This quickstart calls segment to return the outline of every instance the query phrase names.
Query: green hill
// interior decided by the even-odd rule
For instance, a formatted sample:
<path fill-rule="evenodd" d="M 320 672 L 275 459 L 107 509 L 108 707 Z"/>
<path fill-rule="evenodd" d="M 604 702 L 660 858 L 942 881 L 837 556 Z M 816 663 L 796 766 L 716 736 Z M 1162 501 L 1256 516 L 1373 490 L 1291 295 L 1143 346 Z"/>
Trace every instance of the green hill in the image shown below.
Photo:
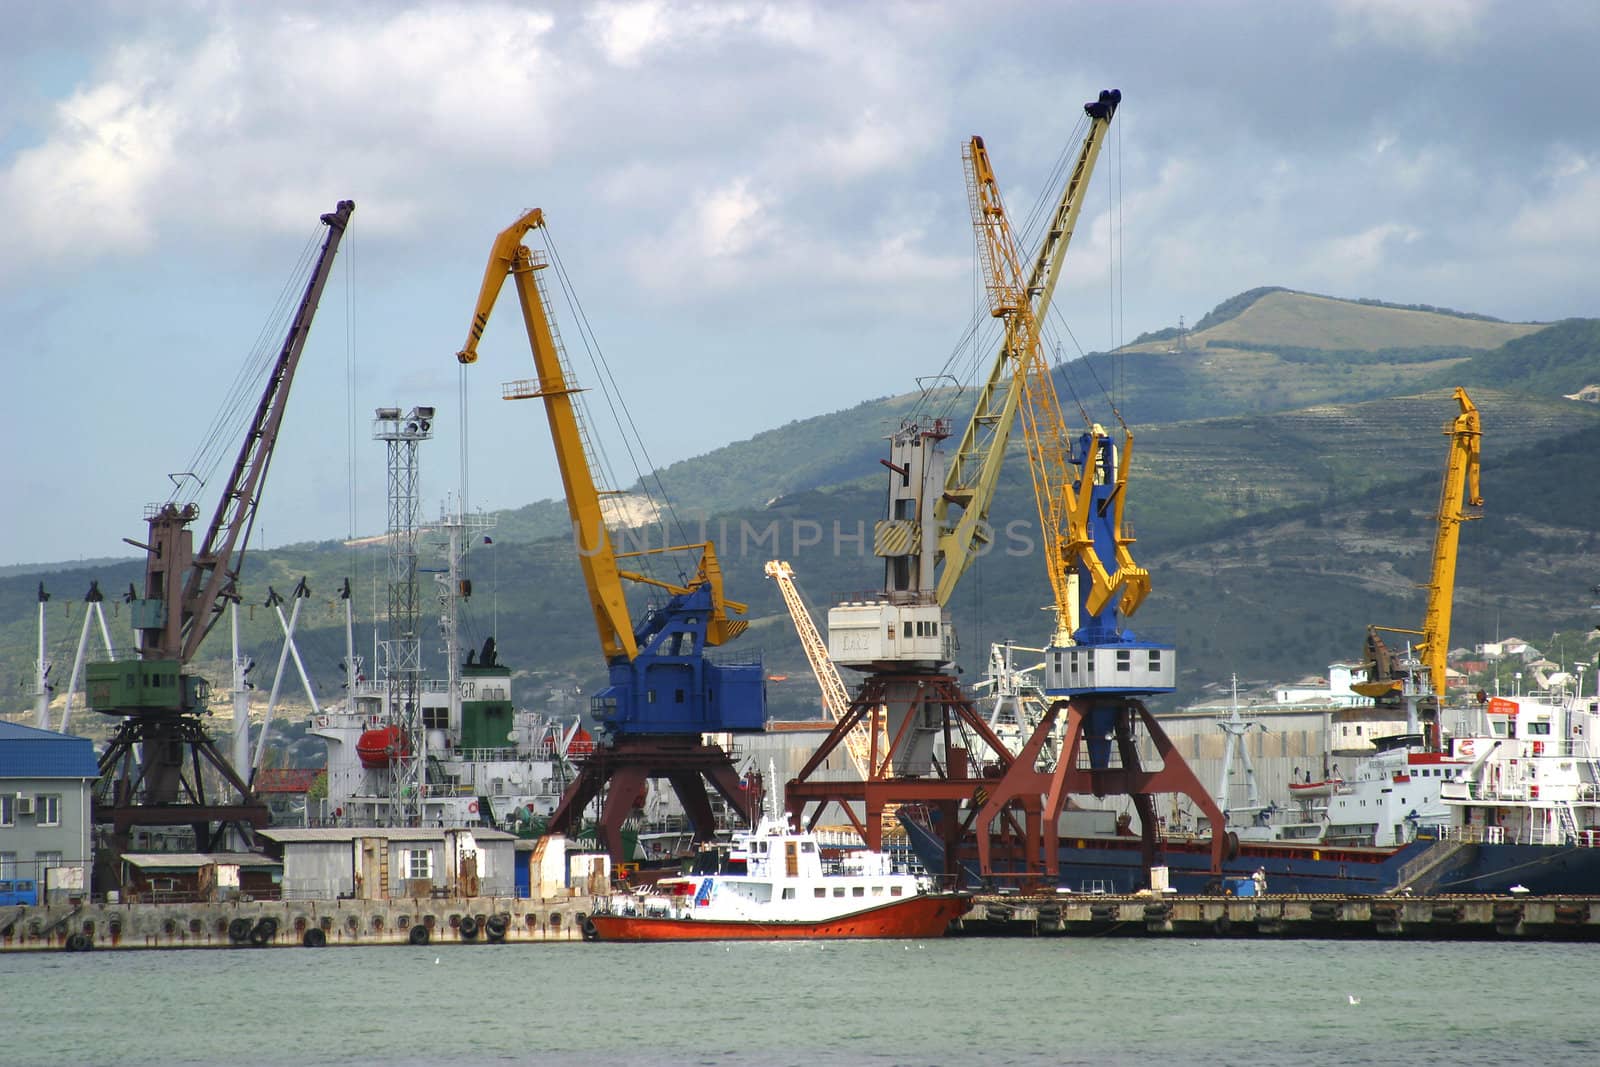
<path fill-rule="evenodd" d="M 1600 319 L 1570 319 L 1551 325 L 1534 334 L 1514 340 L 1496 349 L 1475 355 L 1453 368 L 1449 376 L 1458 384 L 1469 386 L 1488 385 L 1554 397 L 1569 395 L 1600 381 Z"/>
<path fill-rule="evenodd" d="M 1344 300 L 1280 290 L 1257 290 L 1224 303 L 1237 305 L 1215 325 L 1191 333 L 1187 349 L 1168 341 L 1136 343 L 1114 353 L 1095 353 L 1057 368 L 1057 390 L 1070 410 L 1080 403 L 1097 419 L 1112 422 L 1103 384 L 1116 383 L 1117 408 L 1139 426 L 1361 403 L 1474 384 L 1553 397 L 1576 391 L 1584 382 L 1556 391 L 1528 379 L 1521 369 L 1552 345 L 1568 350 L 1572 325 L 1509 324 L 1456 312 Z M 663 469 L 662 480 L 684 509 L 706 513 L 757 505 L 787 493 L 839 484 L 876 473 L 885 435 L 918 409 L 918 396 L 906 394 L 795 422 Z M 1587 354 L 1591 381 L 1600 382 L 1600 351 Z M 1455 380 L 1455 368 L 1482 365 L 1484 372 Z M 1580 367 L 1585 356 L 1574 350 L 1569 356 Z"/>
<path fill-rule="evenodd" d="M 1097 382 L 1118 382 L 1119 405 L 1137 432 L 1128 513 L 1139 537 L 1134 555 L 1153 574 L 1154 590 L 1134 629 L 1178 641 L 1183 673 L 1177 704 L 1236 671 L 1249 678 L 1298 675 L 1357 654 L 1368 622 L 1416 625 L 1445 445 L 1441 429 L 1455 411 L 1448 388 L 1466 383 L 1483 413 L 1486 517 L 1463 532 L 1455 645 L 1520 630 L 1533 636 L 1584 623 L 1589 603 L 1570 592 L 1594 584 L 1593 540 L 1600 500 L 1571 484 L 1600 446 L 1600 406 L 1561 399 L 1600 376 L 1600 323 L 1581 319 L 1545 327 L 1276 291 L 1238 297 L 1184 348 L 1173 338 L 1069 363 L 1059 371 L 1065 403 L 1099 397 Z M 679 512 L 704 517 L 726 567 L 730 596 L 750 602 L 753 626 L 740 643 L 767 656 L 774 713 L 791 717 L 815 713 L 816 687 L 763 563 L 774 556 L 790 559 L 819 619 L 838 594 L 878 585 L 882 567 L 870 554 L 870 529 L 881 507 L 882 436 L 916 408 L 916 398 L 902 395 L 795 422 L 665 469 Z M 521 696 L 535 705 L 593 691 L 604 676 L 561 503 L 544 500 L 502 517 L 493 548 L 478 547 L 467 563 L 476 591 L 464 621 L 463 644 L 478 644 L 497 627 L 504 659 L 524 672 Z M 358 645 L 369 658 L 385 560 L 382 548 L 325 544 L 250 555 L 245 574 L 245 642 L 262 664 L 253 679 L 264 692 L 277 656 L 276 617 L 260 605 L 269 583 L 284 593 L 304 574 L 315 594 L 301 616 L 301 648 L 326 700 L 338 694 L 337 662 L 343 654 L 341 580 L 350 576 L 357 593 Z M 993 639 L 1037 643 L 1045 634 L 1048 593 L 1039 561 L 1025 459 L 1013 453 L 992 514 L 998 527 L 1018 519 L 1032 552 L 1009 540 L 972 568 L 953 604 L 967 678 L 979 675 Z M 127 640 L 118 594 L 142 574 L 136 562 L 0 571 L 0 678 L 18 711 L 30 705 L 37 583 L 47 584 L 54 680 L 64 690 L 90 579 L 99 579 L 118 640 Z M 202 654 L 215 682 L 225 681 L 226 626 L 219 626 Z"/>
<path fill-rule="evenodd" d="M 1191 342 L 1207 347 L 1251 347 L 1259 345 L 1292 345 L 1310 348 L 1367 350 L 1387 348 L 1418 348 L 1443 346 L 1472 349 L 1491 349 L 1544 328 L 1541 324 L 1514 324 L 1437 309 L 1408 308 L 1371 301 L 1353 301 L 1279 289 L 1253 291 L 1256 295 L 1231 314 L 1200 320 L 1190 335 Z"/>

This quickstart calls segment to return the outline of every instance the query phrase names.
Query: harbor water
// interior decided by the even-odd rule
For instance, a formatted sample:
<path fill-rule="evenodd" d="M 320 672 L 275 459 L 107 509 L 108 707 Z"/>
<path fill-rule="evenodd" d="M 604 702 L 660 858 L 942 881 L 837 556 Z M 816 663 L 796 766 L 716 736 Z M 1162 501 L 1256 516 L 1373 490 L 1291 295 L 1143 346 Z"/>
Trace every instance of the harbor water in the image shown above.
<path fill-rule="evenodd" d="M 1161 1064 L 1450 1065 L 1538 1063 L 1545 1067 L 1600 1063 L 1600 1035 L 1590 1007 L 1600 980 L 1600 954 L 1591 945 L 1364 941 L 964 939 L 920 941 L 393 947 L 28 953 L 0 955 L 6 994 L 0 1005 L 0 1063 L 42 1067 L 57 1064 L 405 1065 L 598 1063 L 724 1065 Z"/>

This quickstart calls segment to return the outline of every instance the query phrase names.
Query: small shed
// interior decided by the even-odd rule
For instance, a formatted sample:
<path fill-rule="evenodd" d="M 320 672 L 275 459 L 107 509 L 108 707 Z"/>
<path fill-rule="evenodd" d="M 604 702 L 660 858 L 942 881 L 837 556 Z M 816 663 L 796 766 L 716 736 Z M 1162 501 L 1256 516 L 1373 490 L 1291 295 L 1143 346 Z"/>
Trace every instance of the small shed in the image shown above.
<path fill-rule="evenodd" d="M 128 902 L 167 903 L 279 898 L 283 866 L 278 860 L 255 853 L 175 853 L 125 853 L 119 858 L 121 891 Z"/>
<path fill-rule="evenodd" d="M 514 856 L 515 836 L 502 831 L 474 828 L 331 827 L 327 828 L 271 828 L 257 833 L 283 862 L 283 891 L 286 898 L 315 899 L 394 899 L 435 896 L 513 896 L 515 891 Z"/>

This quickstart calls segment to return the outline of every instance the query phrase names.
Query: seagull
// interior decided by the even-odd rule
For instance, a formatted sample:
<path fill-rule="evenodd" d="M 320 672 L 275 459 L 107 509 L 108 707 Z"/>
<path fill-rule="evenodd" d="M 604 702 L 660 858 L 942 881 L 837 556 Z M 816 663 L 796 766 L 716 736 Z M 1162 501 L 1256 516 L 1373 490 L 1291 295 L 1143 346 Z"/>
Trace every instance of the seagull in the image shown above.
<path fill-rule="evenodd" d="M 1352 1006 L 1361 1004 L 1361 998 L 1353 994 L 1347 994 L 1348 1002 Z"/>
<path fill-rule="evenodd" d="M 437 965 L 441 963 L 441 958 L 437 956 L 434 962 L 436 966 Z"/>

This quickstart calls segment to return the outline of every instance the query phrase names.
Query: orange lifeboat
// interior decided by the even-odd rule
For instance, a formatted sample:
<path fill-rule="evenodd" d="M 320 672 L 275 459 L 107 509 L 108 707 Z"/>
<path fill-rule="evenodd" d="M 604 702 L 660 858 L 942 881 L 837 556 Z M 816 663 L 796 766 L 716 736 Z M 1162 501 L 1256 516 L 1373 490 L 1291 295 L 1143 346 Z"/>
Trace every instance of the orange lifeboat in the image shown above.
<path fill-rule="evenodd" d="M 366 769 L 388 769 L 396 757 L 406 755 L 409 751 L 404 734 L 398 724 L 364 731 L 356 743 L 356 751 L 362 765 Z"/>
<path fill-rule="evenodd" d="M 594 738 L 580 725 L 574 733 L 569 742 L 566 754 L 570 757 L 578 757 L 587 756 L 593 753 L 595 746 Z"/>

